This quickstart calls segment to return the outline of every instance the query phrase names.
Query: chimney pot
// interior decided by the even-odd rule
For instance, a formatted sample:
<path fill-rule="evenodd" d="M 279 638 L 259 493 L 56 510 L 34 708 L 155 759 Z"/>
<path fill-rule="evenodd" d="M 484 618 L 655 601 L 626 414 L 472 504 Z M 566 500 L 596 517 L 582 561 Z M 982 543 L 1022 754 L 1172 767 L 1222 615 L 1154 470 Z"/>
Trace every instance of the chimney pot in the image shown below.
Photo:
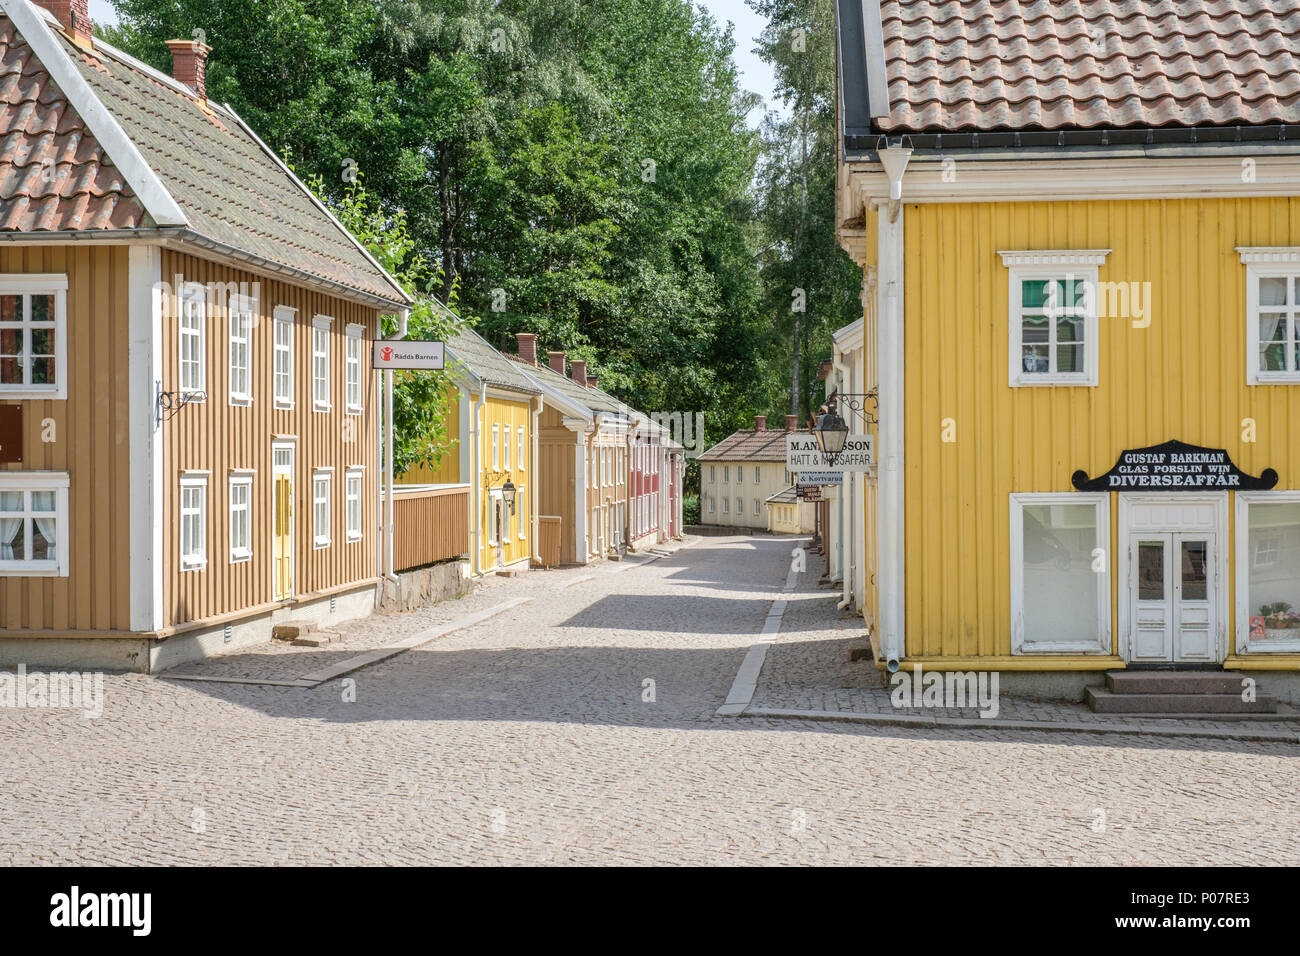
<path fill-rule="evenodd" d="M 63 30 L 82 45 L 93 46 L 92 24 L 88 8 L 89 0 L 35 0 L 39 5 L 54 15 Z"/>
<path fill-rule="evenodd" d="M 518 357 L 524 362 L 530 366 L 536 366 L 536 351 L 537 335 L 529 333 L 516 333 Z"/>
<path fill-rule="evenodd" d="M 587 381 L 587 374 L 586 370 L 587 362 L 584 360 L 572 360 L 570 364 L 571 366 L 571 376 L 573 381 L 581 385 L 585 385 Z"/>
<path fill-rule="evenodd" d="M 565 362 L 566 358 L 566 353 L 562 351 L 548 351 L 549 367 L 554 371 L 562 375 L 566 374 Z"/>
<path fill-rule="evenodd" d="M 206 99 L 205 81 L 206 59 L 212 48 L 196 40 L 177 39 L 165 41 L 173 56 L 173 67 L 172 74 L 175 79 L 191 88 L 200 99 Z"/>
<path fill-rule="evenodd" d="M 785 431 L 793 431 L 797 429 L 797 415 L 785 415 Z"/>
<path fill-rule="evenodd" d="M 762 431 L 766 430 L 766 417 L 761 415 L 756 415 L 754 418 L 754 426 L 756 431 Z"/>

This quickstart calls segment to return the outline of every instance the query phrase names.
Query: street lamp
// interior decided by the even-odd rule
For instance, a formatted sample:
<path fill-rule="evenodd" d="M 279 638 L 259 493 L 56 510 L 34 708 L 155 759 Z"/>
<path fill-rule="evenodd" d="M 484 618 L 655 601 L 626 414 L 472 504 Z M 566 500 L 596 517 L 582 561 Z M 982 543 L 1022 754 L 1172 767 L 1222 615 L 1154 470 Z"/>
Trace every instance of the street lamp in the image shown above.
<path fill-rule="evenodd" d="M 504 502 L 508 507 L 511 515 L 515 515 L 515 506 L 517 490 L 513 483 L 508 478 L 502 488 Z"/>
<path fill-rule="evenodd" d="M 828 463 L 833 464 L 845 445 L 849 429 L 844 419 L 832 410 L 817 417 L 814 432 L 820 450 L 826 456 Z"/>

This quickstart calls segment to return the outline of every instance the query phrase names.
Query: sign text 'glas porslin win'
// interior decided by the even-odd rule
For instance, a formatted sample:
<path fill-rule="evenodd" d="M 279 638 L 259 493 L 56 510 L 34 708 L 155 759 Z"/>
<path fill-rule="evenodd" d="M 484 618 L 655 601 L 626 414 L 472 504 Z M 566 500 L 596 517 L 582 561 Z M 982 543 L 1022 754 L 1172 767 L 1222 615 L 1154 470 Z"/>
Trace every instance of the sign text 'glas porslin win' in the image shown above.
<path fill-rule="evenodd" d="M 829 456 L 820 450 L 815 436 L 810 434 L 787 435 L 787 470 L 793 473 L 810 472 L 868 472 L 874 468 L 873 440 L 870 434 L 847 435 L 843 451 L 836 455 L 833 462 L 827 460 Z"/>
<path fill-rule="evenodd" d="M 445 343 L 441 342 L 399 340 L 377 340 L 374 344 L 372 359 L 372 368 L 402 370 L 410 369 L 429 370 L 441 370 L 445 368 Z"/>

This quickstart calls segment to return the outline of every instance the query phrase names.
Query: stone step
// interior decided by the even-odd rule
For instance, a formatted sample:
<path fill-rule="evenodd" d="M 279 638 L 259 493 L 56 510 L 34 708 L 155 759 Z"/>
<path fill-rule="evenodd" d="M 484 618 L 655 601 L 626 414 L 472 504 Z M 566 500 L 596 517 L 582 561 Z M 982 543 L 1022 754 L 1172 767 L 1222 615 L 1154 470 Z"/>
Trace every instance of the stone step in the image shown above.
<path fill-rule="evenodd" d="M 1243 675 L 1238 671 L 1158 671 L 1126 670 L 1106 672 L 1107 689 L 1118 694 L 1241 694 Z"/>
<path fill-rule="evenodd" d="M 1254 713 L 1277 713 L 1278 699 L 1262 694 L 1254 701 L 1243 701 L 1239 692 L 1230 694 L 1142 693 L 1114 693 L 1108 690 L 1088 687 L 1085 695 L 1092 711 L 1100 713 L 1153 715 L 1157 714 L 1206 715 Z"/>
<path fill-rule="evenodd" d="M 291 641 L 303 635 L 309 634 L 319 629 L 316 622 L 309 620 L 290 620 L 273 625 L 272 640 L 284 640 Z"/>
<path fill-rule="evenodd" d="M 328 630 L 315 630 L 309 633 L 300 634 L 292 642 L 293 646 L 322 647 L 341 639 L 340 632 Z"/>

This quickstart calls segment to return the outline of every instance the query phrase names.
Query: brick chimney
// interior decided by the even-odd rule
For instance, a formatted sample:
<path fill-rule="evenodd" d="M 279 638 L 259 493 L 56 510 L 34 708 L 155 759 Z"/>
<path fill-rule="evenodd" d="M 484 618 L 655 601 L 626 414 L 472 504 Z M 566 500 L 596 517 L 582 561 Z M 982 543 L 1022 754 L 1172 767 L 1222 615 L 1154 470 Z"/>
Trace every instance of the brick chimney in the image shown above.
<path fill-rule="evenodd" d="M 754 419 L 754 427 L 756 431 L 762 431 L 766 430 L 766 417 L 761 415 L 756 415 Z"/>
<path fill-rule="evenodd" d="M 566 374 L 565 362 L 566 358 L 566 353 L 562 351 L 548 351 L 549 367 L 554 371 L 562 375 Z"/>
<path fill-rule="evenodd" d="M 570 364 L 571 366 L 571 379 L 581 385 L 585 385 L 587 381 L 586 360 L 572 360 Z"/>
<path fill-rule="evenodd" d="M 788 432 L 797 430 L 797 415 L 785 415 L 785 430 Z"/>
<path fill-rule="evenodd" d="M 516 333 L 518 357 L 524 362 L 530 366 L 536 366 L 536 351 L 537 335 L 529 333 Z"/>
<path fill-rule="evenodd" d="M 53 14 L 65 32 L 81 45 L 89 47 L 93 45 L 92 24 L 88 10 L 89 0 L 35 0 L 39 5 Z"/>
<path fill-rule="evenodd" d="M 206 59 L 212 48 L 196 40 L 177 39 L 165 41 L 173 56 L 173 65 L 172 74 L 175 79 L 191 88 L 200 99 L 206 99 L 205 82 Z"/>
<path fill-rule="evenodd" d="M 589 375 L 587 378 L 587 386 L 594 388 L 598 387 L 598 376 L 594 375 Z"/>

